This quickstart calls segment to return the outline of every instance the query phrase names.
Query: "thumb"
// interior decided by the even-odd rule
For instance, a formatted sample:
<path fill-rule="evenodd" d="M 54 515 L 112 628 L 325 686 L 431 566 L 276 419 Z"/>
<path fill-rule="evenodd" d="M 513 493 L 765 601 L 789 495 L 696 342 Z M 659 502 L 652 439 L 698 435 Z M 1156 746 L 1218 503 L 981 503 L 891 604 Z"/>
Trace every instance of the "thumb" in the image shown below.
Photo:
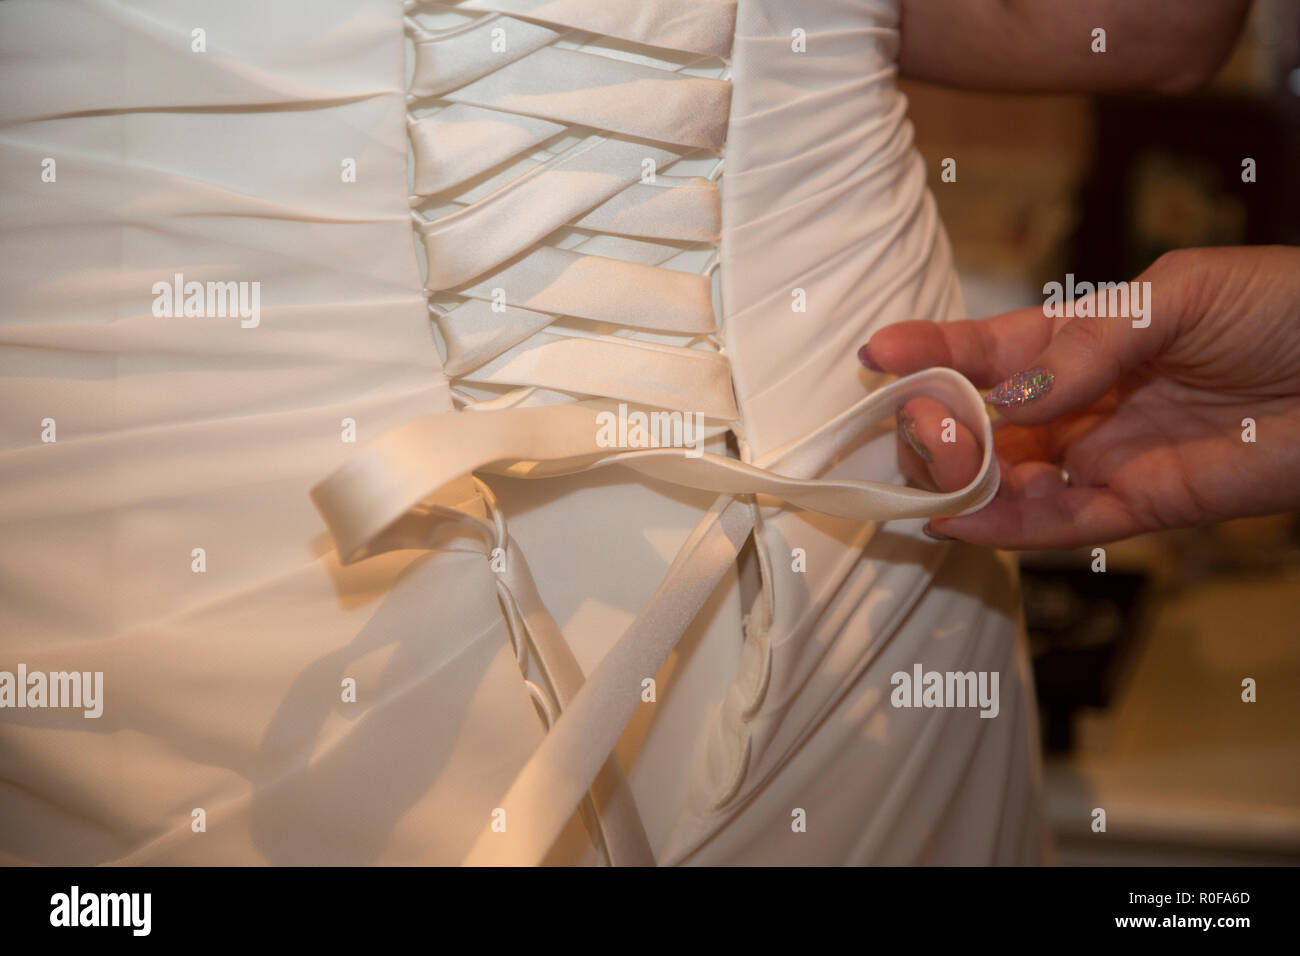
<path fill-rule="evenodd" d="M 1048 345 L 1030 365 L 1005 379 L 986 394 L 986 402 L 1000 408 L 1004 418 L 1018 424 L 1039 424 L 1088 407 L 1112 389 L 1122 374 L 1156 358 L 1172 345 L 1177 336 L 1186 298 L 1185 290 L 1194 278 L 1174 265 L 1155 264 L 1131 283 L 1103 283 L 1098 287 L 1080 282 L 1082 295 L 1068 303 L 1052 295 L 1049 284 L 1045 313 L 1060 322 Z"/>

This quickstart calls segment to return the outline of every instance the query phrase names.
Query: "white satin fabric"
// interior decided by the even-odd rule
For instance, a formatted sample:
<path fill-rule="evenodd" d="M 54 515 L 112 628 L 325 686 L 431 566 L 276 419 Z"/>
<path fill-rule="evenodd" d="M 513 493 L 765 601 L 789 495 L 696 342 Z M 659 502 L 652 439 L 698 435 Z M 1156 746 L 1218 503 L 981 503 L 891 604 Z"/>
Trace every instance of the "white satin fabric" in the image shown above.
<path fill-rule="evenodd" d="M 0 43 L 40 55 L 22 64 L 23 94 L 5 104 L 0 160 L 18 189 L 3 198 L 6 392 L 0 666 L 105 671 L 105 717 L 95 723 L 52 711 L 0 712 L 0 804 L 8 862 L 1032 863 L 1040 854 L 1033 724 L 1010 571 L 991 555 L 922 538 L 921 519 L 980 508 L 997 489 L 991 454 L 970 487 L 942 496 L 902 486 L 887 418 L 911 394 L 939 397 L 991 447 L 981 398 L 957 373 L 937 369 L 888 385 L 858 368 L 855 347 L 888 321 L 960 316 L 960 295 L 895 83 L 897 4 L 875 0 L 485 0 L 405 6 L 383 0 L 304 5 L 112 3 L 59 10 L 13 0 L 0 8 Z M 923 669 L 1001 672 L 1000 714 L 890 708 L 891 673 Z M 263 283 L 263 320 L 155 318 L 147 290 L 173 275 Z M 597 416 L 621 405 L 704 415 L 707 450 L 606 448 Z M 737 558 L 752 539 L 761 585 L 743 586 Z M 58 182 L 40 182 L 43 156 L 59 157 Z M 357 422 L 362 448 L 340 441 L 342 420 Z M 39 441 L 42 418 L 58 419 L 59 441 Z M 193 27 L 207 30 L 209 52 L 190 52 Z M 205 548 L 207 570 L 191 570 L 193 547 Z"/>

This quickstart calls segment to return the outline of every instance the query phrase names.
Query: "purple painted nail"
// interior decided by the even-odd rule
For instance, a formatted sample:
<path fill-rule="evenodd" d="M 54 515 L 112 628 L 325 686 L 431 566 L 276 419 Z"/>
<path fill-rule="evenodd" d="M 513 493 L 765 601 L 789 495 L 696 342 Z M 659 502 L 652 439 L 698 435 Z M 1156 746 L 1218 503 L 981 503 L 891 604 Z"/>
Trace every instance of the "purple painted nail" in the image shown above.
<path fill-rule="evenodd" d="M 858 359 L 864 366 L 873 371 L 878 372 L 886 371 L 878 365 L 869 355 L 867 346 L 863 345 L 858 352 Z"/>
<path fill-rule="evenodd" d="M 1019 406 L 1035 400 L 1051 391 L 1054 381 L 1054 374 L 1047 368 L 1036 368 L 1017 372 L 985 394 L 985 402 L 997 406 Z"/>
<path fill-rule="evenodd" d="M 928 537 L 934 540 L 941 541 L 950 541 L 955 539 L 939 533 L 933 529 L 928 521 L 922 528 L 923 533 Z"/>

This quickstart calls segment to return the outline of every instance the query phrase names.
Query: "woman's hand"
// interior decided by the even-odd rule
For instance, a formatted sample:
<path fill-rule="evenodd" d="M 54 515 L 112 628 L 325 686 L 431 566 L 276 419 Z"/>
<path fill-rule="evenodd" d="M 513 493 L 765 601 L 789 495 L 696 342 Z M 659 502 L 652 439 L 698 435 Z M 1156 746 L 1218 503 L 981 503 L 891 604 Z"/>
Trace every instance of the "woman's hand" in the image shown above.
<path fill-rule="evenodd" d="M 1039 306 L 984 319 L 949 323 L 903 322 L 880 330 L 858 353 L 865 365 L 901 375 L 933 366 L 953 367 L 989 392 L 1003 419 L 995 430 L 995 446 L 1002 468 L 1002 487 L 994 501 L 974 515 L 933 520 L 927 528 L 934 534 L 1007 549 L 1068 548 L 1125 538 L 1138 533 L 1300 508 L 1300 250 L 1282 247 L 1182 250 L 1162 257 L 1137 280 L 1150 283 L 1149 326 L 1136 328 L 1129 318 L 1049 318 Z M 937 401 L 914 398 L 899 412 L 900 454 L 905 471 L 917 482 L 943 490 L 962 488 L 977 472 L 981 454 L 974 437 Z"/>

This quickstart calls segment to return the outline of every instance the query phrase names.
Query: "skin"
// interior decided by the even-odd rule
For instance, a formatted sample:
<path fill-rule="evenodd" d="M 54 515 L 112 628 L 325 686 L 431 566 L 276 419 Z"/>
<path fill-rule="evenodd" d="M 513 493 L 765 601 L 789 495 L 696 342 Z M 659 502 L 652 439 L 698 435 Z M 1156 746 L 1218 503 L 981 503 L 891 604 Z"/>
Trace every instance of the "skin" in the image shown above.
<path fill-rule="evenodd" d="M 1191 92 L 1208 82 L 1231 49 L 1250 5 L 1249 0 L 902 0 L 900 66 L 904 75 L 925 81 L 993 92 L 1096 92 L 1141 91 L 1175 94 Z M 1092 30 L 1099 27 L 1106 30 L 1107 53 L 1092 52 Z"/>
<path fill-rule="evenodd" d="M 1144 532 L 1300 507 L 1300 252 L 1288 249 L 1185 250 L 1165 256 L 1138 279 L 1152 282 L 1152 324 L 1144 330 L 1118 319 L 1048 319 L 1035 307 L 982 320 L 943 324 L 907 322 L 878 331 L 861 353 L 865 363 L 900 375 L 937 365 L 956 368 L 981 387 L 992 387 L 1015 371 L 1045 366 L 1056 375 L 1053 391 L 1027 405 L 1004 410 L 994 436 L 1003 482 L 997 499 L 975 515 L 931 521 L 927 532 L 1004 549 L 1066 548 L 1104 542 Z M 914 79 L 992 92 L 1191 92 L 1208 82 L 1229 52 L 1249 10 L 1250 0 L 902 0 L 900 70 Z M 913 483 L 950 491 L 968 483 L 978 470 L 980 451 L 972 434 L 960 426 L 954 443 L 940 440 L 947 409 L 934 400 L 916 398 L 899 411 L 911 439 L 926 450 L 921 455 L 899 434 L 899 459 Z M 1259 439 L 1251 445 L 1241 439 L 1243 418 L 1254 418 Z M 1106 29 L 1107 53 L 1092 52 L 1092 30 Z M 1061 467 L 1071 474 L 1071 488 L 1062 482 Z"/>
<path fill-rule="evenodd" d="M 1179 250 L 1162 257 L 1137 279 L 1151 282 L 1150 327 L 1136 328 L 1123 318 L 1047 318 L 1040 306 L 956 323 L 903 322 L 878 331 L 862 350 L 863 361 L 900 376 L 932 366 L 954 367 L 981 388 L 992 387 L 1017 370 L 1044 367 L 1056 375 L 1052 391 L 1024 405 L 1000 409 L 994 444 L 1002 470 L 1002 488 L 994 501 L 974 515 L 933 520 L 929 526 L 940 535 L 1004 549 L 1070 548 L 1116 540 L 1139 533 L 1300 509 L 1300 250 L 1284 247 Z M 901 409 L 933 461 L 927 462 L 899 437 L 900 461 L 913 482 L 950 491 L 966 485 L 978 471 L 980 451 L 974 436 L 960 425 L 955 443 L 941 442 L 942 420 L 951 413 L 938 401 L 916 398 Z M 1256 422 L 1256 442 L 1243 442 L 1243 420 Z M 1072 475 L 1071 488 L 1061 481 L 1061 465 Z"/>

